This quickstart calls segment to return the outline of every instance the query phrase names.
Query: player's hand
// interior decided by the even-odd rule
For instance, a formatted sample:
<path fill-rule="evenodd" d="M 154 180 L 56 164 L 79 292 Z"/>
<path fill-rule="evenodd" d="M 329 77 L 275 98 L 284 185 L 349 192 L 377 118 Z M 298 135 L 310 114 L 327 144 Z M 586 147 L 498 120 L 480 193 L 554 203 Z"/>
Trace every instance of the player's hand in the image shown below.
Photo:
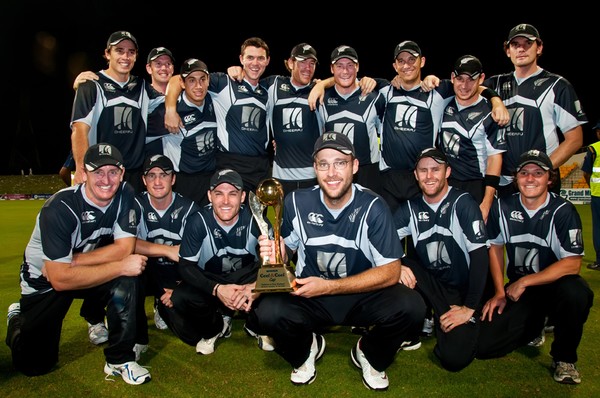
<path fill-rule="evenodd" d="M 497 294 L 487 301 L 483 307 L 482 312 L 481 320 L 484 321 L 486 320 L 490 322 L 492 321 L 494 313 L 502 314 L 507 302 L 505 294 Z"/>
<path fill-rule="evenodd" d="M 91 71 L 84 71 L 77 75 L 77 76 L 74 81 L 73 86 L 73 90 L 77 90 L 79 85 L 84 82 L 88 80 L 98 80 L 99 78 L 97 74 Z"/>
<path fill-rule="evenodd" d="M 469 308 L 465 306 L 450 305 L 450 310 L 440 316 L 440 326 L 443 332 L 447 333 L 449 332 L 458 326 L 468 323 L 473 315 L 474 309 Z"/>
<path fill-rule="evenodd" d="M 371 93 L 376 87 L 377 83 L 373 78 L 368 77 L 364 77 L 362 78 L 361 78 L 358 84 L 361 89 L 361 97 L 364 97 Z"/>
<path fill-rule="evenodd" d="M 421 88 L 424 92 L 428 92 L 434 89 L 439 86 L 440 82 L 440 80 L 437 76 L 433 75 L 428 75 L 422 80 L 421 84 Z"/>
<path fill-rule="evenodd" d="M 138 276 L 144 271 L 147 264 L 148 257 L 138 254 L 129 254 L 126 258 L 122 260 L 122 271 L 124 276 Z"/>
<path fill-rule="evenodd" d="M 331 292 L 330 285 L 332 281 L 318 277 L 311 276 L 306 278 L 295 278 L 294 283 L 294 291 L 290 292 L 290 294 L 307 298 L 320 296 L 330 294 Z"/>
<path fill-rule="evenodd" d="M 414 274 L 410 268 L 406 266 L 402 265 L 401 266 L 401 274 L 399 282 L 400 283 L 412 289 L 414 289 L 417 283 L 416 276 L 415 278 Z"/>
<path fill-rule="evenodd" d="M 320 82 L 316 83 L 309 94 L 308 101 L 309 106 L 312 111 L 316 110 L 319 105 L 323 102 L 324 98 L 324 93 L 325 89 L 324 87 L 324 83 Z"/>
<path fill-rule="evenodd" d="M 183 128 L 183 124 L 179 115 L 175 109 L 167 108 L 165 110 L 165 115 L 164 124 L 166 129 L 172 134 L 177 134 L 180 132 L 180 128 Z"/>
<path fill-rule="evenodd" d="M 239 82 L 243 80 L 245 74 L 242 67 L 238 66 L 232 66 L 227 69 L 227 73 L 229 77 Z"/>

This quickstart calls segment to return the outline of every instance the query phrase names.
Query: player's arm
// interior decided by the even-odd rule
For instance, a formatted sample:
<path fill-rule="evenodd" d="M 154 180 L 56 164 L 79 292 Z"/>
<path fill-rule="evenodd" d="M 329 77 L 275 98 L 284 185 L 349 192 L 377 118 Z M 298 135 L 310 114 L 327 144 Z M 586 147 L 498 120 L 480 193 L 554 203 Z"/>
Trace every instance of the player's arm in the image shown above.
<path fill-rule="evenodd" d="M 487 157 L 487 162 L 485 180 L 485 190 L 483 199 L 480 205 L 480 209 L 483 217 L 484 222 L 487 222 L 488 215 L 494 199 L 499 182 L 502 164 L 502 153 L 498 153 Z"/>
<path fill-rule="evenodd" d="M 359 274 L 337 279 L 325 279 L 313 276 L 305 278 L 296 278 L 296 290 L 290 294 L 306 297 L 312 297 L 326 295 L 351 294 L 368 292 L 380 289 L 396 284 L 400 279 L 401 273 L 400 260 L 395 260 L 387 264 L 369 269 L 364 271 Z"/>
<path fill-rule="evenodd" d="M 83 253 L 79 253 L 75 255 L 72 261 L 72 265 L 85 266 L 96 265 L 109 262 L 122 260 L 123 259 L 134 252 L 136 241 L 136 237 L 126 237 L 117 239 L 111 244 Z"/>
<path fill-rule="evenodd" d="M 165 94 L 165 128 L 171 133 L 177 134 L 180 131 L 178 130 L 184 126 L 179 115 L 176 109 L 178 96 L 180 95 L 184 88 L 183 80 L 180 75 L 173 75 L 169 80 Z"/>
<path fill-rule="evenodd" d="M 335 83 L 333 77 L 329 77 L 329 78 L 318 81 L 311 90 L 308 99 L 308 103 L 311 110 L 315 110 L 319 104 L 323 102 L 325 89 L 332 87 Z"/>
<path fill-rule="evenodd" d="M 580 125 L 563 133 L 564 137 L 564 141 L 562 141 L 554 152 L 550 156 L 554 169 L 558 169 L 562 165 L 583 146 L 583 130 Z"/>
<path fill-rule="evenodd" d="M 135 253 L 142 254 L 148 257 L 165 257 L 172 261 L 177 262 L 179 261 L 179 245 L 174 246 L 154 243 L 138 238 L 136 241 L 135 249 Z"/>
<path fill-rule="evenodd" d="M 492 119 L 500 126 L 505 126 L 509 121 L 509 113 L 500 96 L 492 89 L 482 85 L 480 85 L 478 89 L 479 94 L 488 100 L 492 106 L 492 113 L 491 111 Z"/>
<path fill-rule="evenodd" d="M 492 244 L 488 250 L 489 262 L 489 270 L 495 292 L 494 296 L 487 301 L 484 305 L 482 312 L 481 320 L 492 321 L 494 313 L 502 313 L 504 308 L 506 305 L 506 296 L 504 288 L 504 245 L 498 245 Z"/>
<path fill-rule="evenodd" d="M 67 263 L 52 261 L 44 261 L 43 273 L 56 291 L 75 290 L 91 288 L 102 284 L 121 276 L 137 276 L 142 273 L 146 265 L 147 257 L 142 255 L 132 254 L 119 261 L 114 261 L 92 266 L 84 266 Z"/>
<path fill-rule="evenodd" d="M 95 73 L 91 71 L 84 71 L 77 75 L 77 76 L 74 81 L 73 86 L 73 90 L 77 90 L 80 84 L 86 81 L 91 80 L 98 80 L 99 76 Z"/>
<path fill-rule="evenodd" d="M 83 122 L 74 122 L 72 125 L 71 141 L 73 157 L 75 164 L 74 184 L 84 183 L 85 179 L 85 169 L 83 163 L 84 156 L 89 146 L 88 135 L 90 130 L 90 126 Z"/>

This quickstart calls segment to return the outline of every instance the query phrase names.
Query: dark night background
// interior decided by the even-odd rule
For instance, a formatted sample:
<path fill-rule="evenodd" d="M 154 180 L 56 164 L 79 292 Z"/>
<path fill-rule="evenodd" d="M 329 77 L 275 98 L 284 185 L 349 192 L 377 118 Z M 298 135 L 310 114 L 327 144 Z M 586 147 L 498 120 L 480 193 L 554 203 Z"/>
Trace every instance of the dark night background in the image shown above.
<path fill-rule="evenodd" d="M 392 63 L 394 46 L 404 40 L 414 40 L 419 44 L 427 61 L 422 75 L 433 74 L 448 79 L 455 59 L 464 54 L 473 54 L 481 59 L 487 76 L 514 70 L 502 47 L 510 29 L 518 23 L 530 23 L 537 27 L 544 42 L 544 54 L 538 62 L 543 68 L 563 76 L 574 85 L 589 121 L 584 127 L 584 141 L 586 145 L 596 140 L 591 128 L 600 117 L 597 95 L 599 87 L 598 79 L 599 39 L 597 14 L 572 2 L 565 4 L 571 8 L 541 10 L 542 2 L 528 10 L 521 3 L 507 2 L 493 12 L 484 12 L 485 8 L 501 5 L 471 2 L 439 8 L 428 2 L 387 2 L 379 5 L 375 2 L 359 2 L 359 7 L 351 8 L 348 3 L 336 3 L 337 8 L 329 9 L 325 3 L 279 3 L 278 9 L 300 7 L 294 12 L 276 12 L 257 2 L 232 6 L 224 3 L 190 2 L 163 2 L 154 7 L 148 2 L 107 1 L 55 2 L 4 0 L 0 6 L 0 27 L 1 69 L 5 84 L 2 118 L 3 136 L 8 146 L 0 163 L 0 174 L 20 174 L 22 169 L 32 169 L 34 174 L 53 174 L 58 172 L 70 148 L 69 120 L 74 93 L 71 87 L 74 78 L 80 71 L 104 69 L 106 65 L 102 56 L 108 36 L 115 30 L 128 30 L 137 38 L 140 48 L 133 74 L 146 77 L 145 65 L 148 52 L 154 47 L 165 46 L 174 53 L 176 74 L 182 61 L 190 57 L 200 58 L 207 63 L 211 71 L 224 71 L 229 65 L 237 65 L 241 42 L 248 37 L 259 36 L 271 47 L 271 61 L 264 76 L 286 73 L 283 61 L 293 46 L 301 42 L 308 42 L 316 48 L 320 61 L 315 76 L 321 78 L 329 77 L 329 55 L 336 46 L 343 44 L 353 46 L 358 52 L 360 63 L 359 76 L 393 78 Z"/>

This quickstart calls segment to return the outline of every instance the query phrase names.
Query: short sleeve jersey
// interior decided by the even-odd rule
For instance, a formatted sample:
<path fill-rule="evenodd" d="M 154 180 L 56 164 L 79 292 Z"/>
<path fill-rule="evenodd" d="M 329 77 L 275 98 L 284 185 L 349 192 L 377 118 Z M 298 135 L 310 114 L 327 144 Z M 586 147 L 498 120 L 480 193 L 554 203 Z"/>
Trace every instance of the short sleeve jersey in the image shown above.
<path fill-rule="evenodd" d="M 245 205 L 241 206 L 237 222 L 229 228 L 223 228 L 214 217 L 212 205 L 209 204 L 189 217 L 180 246 L 180 258 L 197 263 L 199 268 L 212 274 L 221 275 L 232 273 L 246 267 L 255 266 L 259 259 L 259 255 L 257 251 L 259 230 L 250 211 Z"/>
<path fill-rule="evenodd" d="M 358 274 L 367 269 L 387 264 L 402 257 L 403 252 L 392 221 L 392 216 L 388 206 L 381 197 L 357 184 L 353 184 L 352 197 L 344 208 L 333 215 L 322 200 L 321 188 L 317 187 L 295 190 L 284 199 L 284 210 L 281 234 L 287 246 L 297 251 L 296 273 L 298 277 L 316 276 L 331 279 L 341 278 Z"/>
<path fill-rule="evenodd" d="M 109 244 L 116 240 L 136 236 L 138 223 L 135 207 L 135 195 L 132 186 L 123 181 L 112 201 L 106 207 L 100 208 L 85 196 L 84 184 L 66 188 L 58 192 L 48 199 L 38 214 L 33 232 L 25 250 L 24 261 L 21 267 L 21 290 L 23 295 L 31 295 L 43 293 L 53 289 L 50 283 L 43 275 L 41 271 L 45 261 L 51 261 L 71 263 L 74 253 L 85 253 Z"/>
<path fill-rule="evenodd" d="M 450 187 L 448 193 L 434 209 L 421 197 L 402 202 L 394 215 L 394 222 L 400 239 L 410 235 L 421 264 L 439 280 L 444 283 L 464 291 L 468 290 L 470 270 L 472 267 L 487 266 L 487 264 L 470 264 L 470 252 L 487 246 L 487 237 L 486 230 L 479 206 L 471 195 L 460 189 Z"/>
<path fill-rule="evenodd" d="M 144 80 L 132 75 L 126 83 L 119 83 L 108 76 L 104 71 L 100 71 L 98 80 L 89 80 L 79 85 L 74 100 L 71 119 L 71 127 L 74 122 L 82 122 L 90 126 L 88 140 L 90 146 L 102 142 L 109 143 L 117 147 L 123 155 L 125 170 L 133 170 L 141 167 L 145 156 L 144 147 L 147 130 L 147 121 L 150 103 L 147 84 Z"/>
<path fill-rule="evenodd" d="M 315 141 L 322 133 L 321 119 L 317 117 L 318 110 L 311 112 L 308 102 L 308 96 L 315 83 L 302 87 L 295 87 L 292 83 L 290 77 L 278 76 L 271 76 L 261 80 L 261 84 L 268 88 L 268 109 L 270 130 L 276 143 L 276 149 L 273 162 L 273 177 L 284 180 L 306 180 L 315 178 L 312 154 Z"/>
<path fill-rule="evenodd" d="M 541 69 L 539 72 L 520 81 L 515 77 L 514 72 L 493 76 L 484 81 L 484 85 L 493 89 L 500 95 L 510 115 L 509 124 L 501 129 L 507 143 L 507 151 L 503 158 L 502 173 L 504 185 L 512 180 L 512 174 L 516 168 L 520 154 L 531 149 L 538 149 L 550 155 L 554 152 L 562 139 L 562 133 L 570 130 L 587 122 L 587 118 L 582 108 L 573 86 L 567 80 L 560 76 Z"/>
<path fill-rule="evenodd" d="M 143 192 L 136 197 L 136 202 L 140 212 L 137 238 L 150 242 L 163 245 L 174 246 L 179 245 L 181 242 L 186 222 L 189 216 L 199 210 L 199 206 L 193 201 L 177 193 L 172 193 L 172 201 L 170 206 L 164 210 L 157 210 L 151 205 L 149 192 Z M 178 270 L 178 264 L 165 257 L 149 258 L 149 260 L 154 266 L 157 276 L 157 281 L 162 287 L 175 288 L 177 281 L 181 280 Z"/>
<path fill-rule="evenodd" d="M 494 155 L 506 152 L 506 142 L 503 135 L 499 134 L 498 124 L 491 118 L 491 105 L 481 96 L 479 101 L 467 107 L 461 107 L 454 97 L 444 111 L 439 139 L 439 146 L 447 156 L 448 162 L 452 169 L 452 177 L 460 181 L 475 180 L 482 180 L 486 173 L 488 157 Z"/>
<path fill-rule="evenodd" d="M 385 110 L 385 102 L 382 96 L 377 92 L 372 92 L 364 97 L 359 88 L 353 93 L 348 96 L 343 96 L 339 94 L 334 86 L 325 90 L 323 101 L 319 107 L 320 115 L 323 119 L 325 131 L 334 131 L 344 134 L 350 138 L 356 150 L 356 156 L 361 166 L 379 163 L 380 156 L 379 141 L 378 136 L 382 118 Z"/>
<path fill-rule="evenodd" d="M 216 114 L 219 151 L 248 156 L 266 156 L 269 142 L 269 135 L 267 125 L 267 105 L 268 97 L 267 90 L 260 84 L 254 89 L 247 81 L 238 82 L 222 72 L 214 72 L 210 74 L 209 93 L 212 97 Z"/>
<path fill-rule="evenodd" d="M 378 78 L 378 84 L 383 87 L 379 90 L 386 102 L 386 109 L 381 128 L 381 153 L 380 170 L 384 171 L 390 169 L 394 170 L 413 171 L 415 166 L 417 155 L 424 149 L 435 145 L 444 109 L 454 95 L 452 83 L 448 79 L 441 80 L 439 86 L 429 92 L 424 92 L 419 85 L 409 90 L 397 89 Z"/>
<path fill-rule="evenodd" d="M 523 276 L 541 271 L 560 259 L 571 256 L 584 256 L 581 219 L 573 204 L 554 193 L 549 193 L 546 203 L 535 211 L 529 211 L 522 205 L 519 192 L 504 198 L 496 199 L 488 217 L 487 228 L 491 244 L 505 245 L 507 261 L 506 272 L 510 281 L 514 281 Z"/>

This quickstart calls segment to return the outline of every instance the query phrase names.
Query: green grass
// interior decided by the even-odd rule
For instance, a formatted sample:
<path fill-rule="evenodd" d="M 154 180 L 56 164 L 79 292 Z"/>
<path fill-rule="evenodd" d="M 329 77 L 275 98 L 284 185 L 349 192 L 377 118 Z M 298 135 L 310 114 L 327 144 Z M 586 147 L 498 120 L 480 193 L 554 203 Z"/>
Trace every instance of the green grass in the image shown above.
<path fill-rule="evenodd" d="M 291 397 L 370 397 L 381 393 L 368 391 L 362 384 L 360 372 L 352 365 L 349 354 L 357 339 L 347 328 L 338 328 L 325 335 L 327 346 L 324 357 L 317 363 L 318 377 L 312 385 L 297 387 L 289 382 L 291 367 L 275 353 L 258 350 L 256 341 L 242 332 L 243 318 L 234 319 L 232 338 L 219 340 L 214 354 L 207 356 L 196 355 L 194 348 L 183 343 L 169 331 L 160 331 L 154 328 L 150 298 L 146 303 L 149 323 L 150 350 L 142 356 L 141 364 L 150 368 L 154 380 L 145 385 L 131 386 L 118 379 L 113 382 L 105 381 L 103 372 L 104 358 L 102 348 L 88 343 L 86 323 L 78 314 L 81 301 L 76 300 L 64 322 L 58 368 L 47 375 L 29 378 L 13 370 L 9 348 L 0 343 L 0 386 L 5 397 L 123 397 Z M 400 352 L 387 372 L 391 386 L 385 395 L 399 397 L 600 397 L 600 322 L 600 315 L 596 307 L 592 307 L 579 350 L 578 367 L 582 375 L 582 384 L 576 386 L 562 385 L 552 380 L 550 369 L 551 359 L 548 355 L 553 334 L 548 334 L 546 344 L 539 349 L 526 347 L 503 358 L 484 361 L 476 360 L 461 372 L 451 373 L 440 368 L 432 354 L 434 339 L 424 339 L 422 349 L 409 352 Z M 9 304 L 17 300 L 20 294 L 18 274 L 24 248 L 29 238 L 37 212 L 44 202 L 40 200 L 0 201 L 0 240 L 4 248 L 0 257 L 0 310 L 3 314 Z M 600 272 L 588 270 L 585 265 L 595 260 L 591 240 L 591 219 L 589 206 L 578 205 L 583 220 L 586 254 L 581 272 L 596 293 L 600 286 Z M 0 324 L 0 336 L 4 339 L 7 330 L 3 320 Z"/>

